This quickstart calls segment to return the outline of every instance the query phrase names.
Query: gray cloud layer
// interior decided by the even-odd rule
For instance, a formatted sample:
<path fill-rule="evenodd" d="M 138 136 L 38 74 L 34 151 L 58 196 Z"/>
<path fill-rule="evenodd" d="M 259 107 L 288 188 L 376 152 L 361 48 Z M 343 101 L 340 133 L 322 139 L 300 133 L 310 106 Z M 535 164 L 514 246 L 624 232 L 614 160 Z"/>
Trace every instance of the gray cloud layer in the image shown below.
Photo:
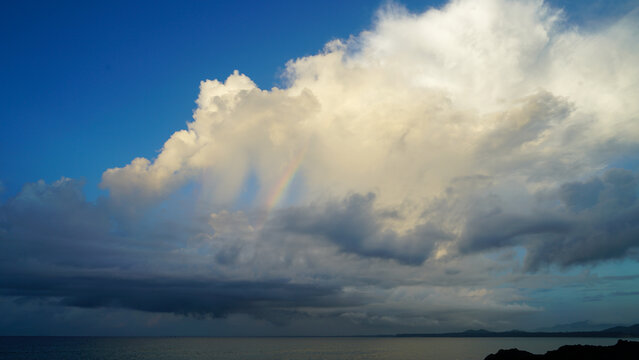
<path fill-rule="evenodd" d="M 467 224 L 459 247 L 464 253 L 506 246 L 523 245 L 529 250 L 526 259 L 529 269 L 535 269 L 544 264 L 557 264 L 565 266 L 588 262 L 624 257 L 630 249 L 639 245 L 639 205 L 636 200 L 639 187 L 636 173 L 621 169 L 610 169 L 602 175 L 583 182 L 574 182 L 562 184 L 556 191 L 557 198 L 561 200 L 561 206 L 532 209 L 530 213 L 523 215 L 509 213 L 497 207 L 493 208 L 487 213 L 472 217 Z"/>
<path fill-rule="evenodd" d="M 284 210 L 277 219 L 282 230 L 304 235 L 317 236 L 330 241 L 337 245 L 343 251 L 366 257 L 373 257 L 385 259 L 394 259 L 405 264 L 419 265 L 430 256 L 436 241 L 448 239 L 449 235 L 438 229 L 433 225 L 421 225 L 403 235 L 391 230 L 384 230 L 380 223 L 384 218 L 397 216 L 396 212 L 376 212 L 373 208 L 375 194 L 370 193 L 365 195 L 353 194 L 338 203 L 332 202 L 321 207 L 313 206 L 301 208 L 292 208 Z"/>

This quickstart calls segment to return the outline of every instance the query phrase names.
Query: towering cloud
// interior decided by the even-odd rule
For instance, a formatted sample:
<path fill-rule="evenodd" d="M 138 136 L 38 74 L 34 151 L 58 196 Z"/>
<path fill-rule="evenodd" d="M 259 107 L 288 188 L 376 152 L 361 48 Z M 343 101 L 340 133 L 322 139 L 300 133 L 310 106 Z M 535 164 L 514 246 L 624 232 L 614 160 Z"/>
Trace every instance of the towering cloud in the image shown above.
<path fill-rule="evenodd" d="M 395 4 L 380 10 L 374 28 L 348 40 L 330 42 L 320 54 L 290 61 L 285 69 L 289 86 L 284 89 L 259 90 L 247 76 L 234 73 L 223 83 L 216 80 L 202 82 L 193 122 L 184 130 L 174 133 L 153 162 L 139 157 L 126 166 L 105 171 L 102 184 L 114 198 L 126 201 L 158 200 L 190 181 L 198 182 L 208 203 L 226 205 L 237 199 L 252 176 L 260 191 L 252 204 L 267 211 L 273 206 L 272 193 L 285 191 L 280 184 L 298 170 L 304 187 L 295 201 L 299 205 L 344 198 L 353 193 L 375 193 L 375 207 L 395 212 L 396 216 L 379 221 L 380 231 L 396 232 L 402 236 L 415 236 L 417 228 L 437 221 L 447 234 L 437 239 L 418 235 L 426 249 L 441 239 L 468 237 L 477 215 L 450 208 L 427 211 L 455 191 L 458 207 L 472 206 L 482 194 L 491 193 L 503 206 L 528 213 L 537 192 L 597 174 L 636 149 L 639 133 L 638 72 L 639 52 L 634 44 L 637 29 L 636 12 L 605 28 L 587 31 L 567 26 L 562 12 L 539 1 L 484 1 L 454 1 L 440 10 L 433 9 L 421 14 L 411 14 Z M 463 179 L 482 178 L 483 183 L 463 183 Z"/>
<path fill-rule="evenodd" d="M 487 320 L 492 311 L 507 310 L 514 317 L 539 309 L 514 287 L 497 287 L 493 277 L 500 274 L 502 282 L 519 281 L 502 274 L 512 271 L 534 271 L 558 264 L 561 268 L 632 256 L 639 245 L 639 217 L 637 159 L 639 152 L 639 11 L 633 11 L 617 21 L 598 28 L 582 29 L 569 25 L 565 13 L 538 0 L 454 0 L 442 8 L 414 14 L 392 4 L 380 10 L 372 28 L 348 39 L 330 41 L 319 54 L 288 61 L 285 72 L 286 88 L 260 89 L 248 77 L 236 71 L 224 81 L 203 80 L 192 122 L 169 138 L 156 159 L 136 158 L 125 166 L 104 171 L 101 186 L 109 191 L 109 198 L 96 205 L 84 202 L 66 180 L 52 185 L 32 184 L 0 210 L 0 234 L 8 259 L 26 247 L 50 244 L 51 238 L 35 232 L 28 211 L 50 214 L 52 234 L 63 232 L 58 244 L 85 249 L 103 245 L 108 251 L 93 256 L 90 265 L 59 252 L 33 252 L 31 259 L 19 258 L 36 273 L 49 266 L 71 267 L 90 283 L 83 271 L 98 266 L 96 281 L 104 281 L 109 294 L 95 293 L 100 299 L 87 298 L 90 287 L 69 288 L 52 281 L 42 286 L 52 291 L 40 294 L 7 279 L 0 286 L 11 295 L 56 297 L 73 306 L 117 306 L 149 311 L 222 315 L 234 312 L 265 315 L 284 309 L 320 317 L 334 317 L 364 324 L 401 324 L 413 318 L 419 324 L 454 326 Z M 123 300 L 127 284 L 141 281 L 167 301 Z M 177 288 L 184 294 L 222 299 L 219 303 L 192 302 L 193 308 L 174 307 L 170 293 Z M 186 185 L 196 186 L 197 196 L 181 201 L 175 200 Z M 158 214 L 159 203 L 170 210 L 158 218 L 138 214 Z M 170 225 L 173 211 L 181 217 L 179 229 Z M 111 282 L 127 274 L 139 277 L 122 283 Z M 241 299 L 238 307 L 227 306 L 226 299 Z M 87 218 L 81 225 L 72 222 L 76 215 Z M 239 296 L 235 289 L 244 286 L 251 290 Z M 188 304 L 180 294 L 174 301 Z M 544 274 L 528 274 L 525 281 Z M 136 252 L 122 251 L 131 245 Z M 184 289 L 175 284 L 184 280 Z"/>

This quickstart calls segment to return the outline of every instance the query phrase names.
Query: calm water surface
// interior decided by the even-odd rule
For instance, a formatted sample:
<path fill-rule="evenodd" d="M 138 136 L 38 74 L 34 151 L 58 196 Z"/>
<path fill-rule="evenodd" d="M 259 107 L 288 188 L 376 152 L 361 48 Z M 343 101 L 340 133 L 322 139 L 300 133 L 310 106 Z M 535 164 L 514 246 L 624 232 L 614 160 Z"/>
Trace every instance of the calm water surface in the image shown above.
<path fill-rule="evenodd" d="M 242 359 L 279 360 L 291 359 L 326 360 L 338 359 L 431 360 L 481 360 L 486 356 L 503 348 L 517 348 L 535 353 L 543 353 L 567 344 L 613 345 L 618 339 L 608 338 L 206 338 L 156 337 L 152 338 L 100 337 L 0 337 L 0 359 L 28 360 L 35 359 L 67 360 L 120 359 L 143 360 L 182 359 L 199 360 L 203 359 L 236 360 Z"/>

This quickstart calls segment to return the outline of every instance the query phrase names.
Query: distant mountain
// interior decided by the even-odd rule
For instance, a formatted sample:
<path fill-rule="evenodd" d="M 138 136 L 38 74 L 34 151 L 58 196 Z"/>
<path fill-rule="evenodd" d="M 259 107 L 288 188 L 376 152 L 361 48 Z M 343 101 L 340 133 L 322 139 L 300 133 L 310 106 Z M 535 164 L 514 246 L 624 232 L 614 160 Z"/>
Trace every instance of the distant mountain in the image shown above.
<path fill-rule="evenodd" d="M 484 329 L 474 330 L 468 330 L 461 332 L 451 333 L 427 334 L 397 334 L 396 337 L 602 337 L 625 338 L 639 338 L 639 324 L 629 326 L 618 326 L 598 331 L 577 331 L 555 332 L 531 332 L 516 330 L 497 332 L 489 331 Z"/>
<path fill-rule="evenodd" d="M 634 324 L 636 325 L 628 326 L 618 326 L 603 330 L 601 332 L 605 333 L 620 334 L 625 334 L 629 335 L 625 337 L 635 337 L 639 336 L 639 324 Z"/>
<path fill-rule="evenodd" d="M 610 328 L 620 326 L 620 324 L 601 324 L 593 323 L 589 321 L 581 321 L 565 324 L 560 324 L 549 327 L 539 328 L 534 331 L 537 332 L 564 332 L 587 331 L 599 331 Z"/>

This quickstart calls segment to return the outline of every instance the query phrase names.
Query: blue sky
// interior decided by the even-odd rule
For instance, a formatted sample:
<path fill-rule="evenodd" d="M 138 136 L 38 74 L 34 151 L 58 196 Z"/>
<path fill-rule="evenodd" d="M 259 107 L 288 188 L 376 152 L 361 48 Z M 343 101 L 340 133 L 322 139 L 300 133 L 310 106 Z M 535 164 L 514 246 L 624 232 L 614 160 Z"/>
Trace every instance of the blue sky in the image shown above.
<path fill-rule="evenodd" d="M 50 182 L 63 176 L 87 179 L 87 195 L 94 198 L 101 192 L 96 188 L 104 168 L 125 164 L 134 156 L 154 157 L 166 139 L 166 134 L 182 128 L 190 121 L 199 82 L 205 79 L 222 79 L 236 69 L 248 75 L 264 90 L 281 84 L 280 74 L 288 60 L 317 53 L 330 40 L 355 35 L 371 26 L 375 13 L 382 3 L 371 1 L 326 1 L 321 4 L 285 1 L 189 2 L 185 4 L 170 1 L 138 2 L 115 1 L 106 3 L 69 1 L 54 2 L 18 1 L 6 4 L 2 15 L 2 105 L 0 126 L 2 154 L 21 154 L 1 157 L 1 179 L 5 188 L 2 198 L 15 194 L 24 183 L 43 179 Z M 596 26 L 630 10 L 633 2 L 569 1 L 553 1 L 555 5 L 566 9 L 569 23 Z M 402 1 L 403 5 L 416 12 L 443 5 L 445 1 Z"/>
<path fill-rule="evenodd" d="M 398 3 L 351 1 L 300 2 L 280 1 L 148 2 L 9 2 L 0 13 L 1 52 L 0 123 L 0 240 L 3 280 L 0 284 L 0 334 L 39 334 L 64 333 L 121 334 L 125 322 L 131 334 L 202 334 L 225 335 L 303 334 L 318 335 L 442 330 L 534 328 L 587 320 L 602 324 L 639 322 L 634 289 L 639 285 L 639 197 L 637 105 L 638 2 L 570 1 L 405 1 Z M 148 297 L 159 293 L 167 302 Z"/>
<path fill-rule="evenodd" d="M 166 135 L 183 128 L 190 119 L 200 80 L 221 79 L 237 69 L 247 74 L 262 88 L 267 89 L 280 84 L 280 74 L 288 60 L 317 53 L 331 39 L 347 37 L 369 27 L 379 4 L 372 1 L 328 1 L 321 4 L 285 1 L 223 1 L 178 3 L 173 1 L 131 2 L 126 1 L 100 2 L 63 1 L 59 2 L 23 1 L 5 4 L 2 16 L 2 114 L 2 154 L 21 154 L 1 157 L 1 178 L 9 194 L 17 192 L 23 183 L 40 180 L 53 181 L 63 176 L 87 179 L 87 194 L 95 198 L 101 173 L 106 168 L 125 164 L 134 156 L 154 157 L 166 139 Z M 413 1 L 405 4 L 416 11 L 442 3 Z"/>

